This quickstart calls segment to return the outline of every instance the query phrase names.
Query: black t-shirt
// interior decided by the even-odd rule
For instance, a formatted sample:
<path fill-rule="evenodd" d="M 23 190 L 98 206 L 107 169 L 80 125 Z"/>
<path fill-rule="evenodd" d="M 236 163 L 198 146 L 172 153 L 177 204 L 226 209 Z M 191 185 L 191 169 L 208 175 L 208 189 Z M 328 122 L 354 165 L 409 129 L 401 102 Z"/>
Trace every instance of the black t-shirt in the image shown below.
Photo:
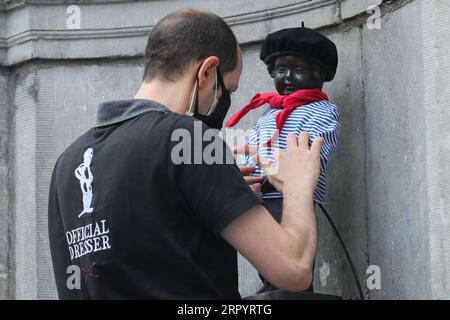
<path fill-rule="evenodd" d="M 126 100 L 102 104 L 99 109 L 98 125 L 84 134 L 65 150 L 55 165 L 50 186 L 48 222 L 51 252 L 58 293 L 61 299 L 154 299 L 220 299 L 239 298 L 236 251 L 220 236 L 221 231 L 236 218 L 261 202 L 246 184 L 235 164 L 210 164 L 198 164 L 199 154 L 223 155 L 223 160 L 229 160 L 230 150 L 222 140 L 216 136 L 198 140 L 198 133 L 202 134 L 208 129 L 201 122 L 190 117 L 174 113 L 160 104 L 146 100 Z M 215 141 L 215 151 L 211 152 L 211 144 L 208 139 Z M 82 280 L 77 287 L 78 270 Z M 185 162 L 180 164 L 180 156 Z"/>

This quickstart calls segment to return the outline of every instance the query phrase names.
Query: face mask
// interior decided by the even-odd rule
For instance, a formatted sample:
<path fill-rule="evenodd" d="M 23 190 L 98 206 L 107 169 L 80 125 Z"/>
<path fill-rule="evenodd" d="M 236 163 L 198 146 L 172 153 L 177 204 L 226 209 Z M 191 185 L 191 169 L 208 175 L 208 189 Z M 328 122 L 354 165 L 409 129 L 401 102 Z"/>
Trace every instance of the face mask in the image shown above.
<path fill-rule="evenodd" d="M 205 115 L 198 113 L 198 79 L 194 89 L 194 93 L 193 97 L 191 101 L 191 105 L 188 114 L 191 115 L 200 120 L 204 123 L 210 128 L 214 129 L 221 130 L 223 126 L 223 122 L 230 107 L 231 103 L 231 99 L 229 91 L 225 87 L 221 73 L 219 68 L 217 68 L 216 77 L 215 94 L 215 98 L 213 103 L 207 115 Z M 217 94 L 219 84 L 222 90 L 222 96 L 217 100 Z M 192 107 L 194 103 L 195 105 L 194 113 L 192 111 Z"/>
<path fill-rule="evenodd" d="M 186 113 L 186 115 L 190 116 L 194 116 L 194 114 L 198 109 L 198 103 L 197 99 L 198 93 L 198 78 L 195 83 L 194 90 L 191 101 L 189 109 Z M 192 108 L 194 105 L 195 103 L 195 109 L 193 112 Z M 194 104 L 194 100 L 195 98 L 195 102 Z"/>
<path fill-rule="evenodd" d="M 186 115 L 193 116 L 199 114 L 198 111 L 198 76 L 194 87 L 194 91 L 192 97 L 189 109 Z M 214 100 L 208 111 L 207 116 L 209 116 L 214 110 L 218 103 L 217 95 L 218 89 L 218 74 L 216 70 L 215 75 L 215 93 Z M 194 105 L 195 109 L 193 111 L 192 108 Z M 201 69 L 199 68 L 198 72 Z"/>

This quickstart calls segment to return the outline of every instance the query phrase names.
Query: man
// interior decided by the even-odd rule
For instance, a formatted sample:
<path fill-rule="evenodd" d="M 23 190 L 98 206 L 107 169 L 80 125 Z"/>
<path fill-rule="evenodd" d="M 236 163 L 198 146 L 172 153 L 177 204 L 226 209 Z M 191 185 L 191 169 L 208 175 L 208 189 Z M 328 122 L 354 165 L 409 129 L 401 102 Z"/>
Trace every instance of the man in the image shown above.
<path fill-rule="evenodd" d="M 312 279 L 312 264 L 316 248 L 317 236 L 312 197 L 319 176 L 321 138 L 317 138 L 309 149 L 307 133 L 288 137 L 288 151 L 280 153 L 278 172 L 266 159 L 258 158 L 258 164 L 268 173 L 271 183 L 285 195 L 283 220 L 280 225 L 272 218 L 242 177 L 235 163 L 200 164 L 195 161 L 209 145 L 202 141 L 196 150 L 197 127 L 202 135 L 209 128 L 190 115 L 208 116 L 216 102 L 237 89 L 242 67 L 242 56 L 235 37 L 223 20 L 209 12 L 192 9 L 185 9 L 168 15 L 155 26 L 149 37 L 145 55 L 145 69 L 144 80 L 134 99 L 105 103 L 99 106 L 97 124 L 68 147 L 56 162 L 51 182 L 49 201 L 49 230 L 52 258 L 59 297 L 63 299 L 110 299 L 139 298 L 176 299 L 239 299 L 236 249 L 248 259 L 265 278 L 278 287 L 290 291 L 299 291 L 308 287 Z M 92 199 L 89 211 L 79 217 L 79 212 L 83 212 L 83 194 L 79 178 L 73 174 L 88 150 L 92 157 L 89 162 Z M 178 155 L 187 161 L 178 162 L 173 151 L 178 145 L 173 134 L 188 132 L 193 148 Z M 84 276 L 80 287 L 75 289 L 68 285 L 66 269 L 71 265 L 79 266 Z M 215 140 L 223 150 L 226 159 L 230 149 L 217 136 Z"/>

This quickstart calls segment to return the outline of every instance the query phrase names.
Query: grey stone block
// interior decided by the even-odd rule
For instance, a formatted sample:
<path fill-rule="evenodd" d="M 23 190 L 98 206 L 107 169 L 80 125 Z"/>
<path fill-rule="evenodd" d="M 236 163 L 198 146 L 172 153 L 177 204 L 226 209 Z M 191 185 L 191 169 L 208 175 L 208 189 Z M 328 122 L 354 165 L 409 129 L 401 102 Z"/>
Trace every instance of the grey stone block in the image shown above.
<path fill-rule="evenodd" d="M 10 226 L 10 217 L 9 206 L 10 202 L 9 181 L 9 169 L 8 165 L 9 147 L 9 79 L 9 73 L 0 69 L 0 300 L 7 299 L 9 298 L 10 275 L 9 271 L 10 261 L 10 234 L 9 230 Z"/>
<path fill-rule="evenodd" d="M 429 256 L 429 229 L 426 189 L 424 182 L 426 175 L 426 152 L 424 140 L 425 121 L 424 98 L 422 20 L 420 1 L 414 1 L 408 5 L 384 17 L 381 22 L 381 30 L 363 28 L 364 97 L 366 136 L 366 159 L 368 239 L 369 263 L 380 266 L 382 274 L 381 290 L 371 290 L 371 297 L 377 299 L 410 299 L 431 298 L 430 278 L 432 273 Z"/>

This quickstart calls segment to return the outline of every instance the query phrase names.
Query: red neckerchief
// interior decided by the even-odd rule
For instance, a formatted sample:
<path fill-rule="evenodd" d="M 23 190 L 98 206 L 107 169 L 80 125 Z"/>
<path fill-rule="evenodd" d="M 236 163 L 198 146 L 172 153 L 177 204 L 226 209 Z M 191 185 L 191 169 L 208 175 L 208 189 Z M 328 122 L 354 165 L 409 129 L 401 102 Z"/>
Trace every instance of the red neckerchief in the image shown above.
<path fill-rule="evenodd" d="M 303 90 L 299 90 L 289 95 L 284 96 L 276 93 L 259 93 L 253 97 L 249 103 L 231 117 L 226 123 L 226 127 L 231 127 L 235 125 L 250 111 L 258 108 L 267 103 L 268 103 L 271 108 L 281 108 L 284 110 L 277 114 L 275 118 L 276 124 L 276 132 L 264 145 L 268 147 L 271 146 L 272 142 L 281 130 L 285 122 L 294 109 L 311 103 L 329 99 L 327 95 L 320 89 L 305 89 Z"/>

